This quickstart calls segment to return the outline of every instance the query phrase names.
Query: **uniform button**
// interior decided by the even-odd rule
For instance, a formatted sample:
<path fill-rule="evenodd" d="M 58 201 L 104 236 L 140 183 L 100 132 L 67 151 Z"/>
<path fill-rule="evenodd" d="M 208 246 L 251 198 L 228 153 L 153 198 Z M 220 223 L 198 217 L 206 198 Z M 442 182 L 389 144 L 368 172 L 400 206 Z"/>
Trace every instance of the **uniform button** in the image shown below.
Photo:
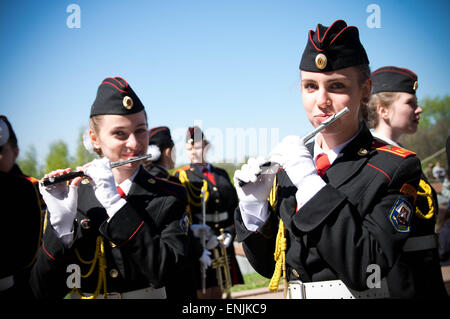
<path fill-rule="evenodd" d="M 366 156 L 368 154 L 368 150 L 364 148 L 360 148 L 362 149 L 359 149 L 358 154 L 360 156 Z"/>
<path fill-rule="evenodd" d="M 149 178 L 148 181 L 148 183 L 153 184 L 155 184 L 156 183 L 155 179 L 151 178 Z"/>
<path fill-rule="evenodd" d="M 220 203 L 220 200 L 218 199 L 215 200 L 216 203 Z"/>
<path fill-rule="evenodd" d="M 112 278 L 117 278 L 119 274 L 118 270 L 113 268 L 113 269 L 110 270 L 109 273 Z"/>
<path fill-rule="evenodd" d="M 194 171 L 195 169 L 194 168 L 190 168 L 190 171 Z"/>
<path fill-rule="evenodd" d="M 296 278 L 299 278 L 299 276 L 298 272 L 294 269 L 292 269 L 292 272 Z"/>
<path fill-rule="evenodd" d="M 82 219 L 80 222 L 80 226 L 84 229 L 86 230 L 90 228 L 90 219 Z"/>
<path fill-rule="evenodd" d="M 214 186 L 213 189 L 213 191 L 218 191 L 218 188 Z"/>
<path fill-rule="evenodd" d="M 109 243 L 110 247 L 114 248 L 118 245 L 115 244 L 111 241 L 109 241 Z"/>

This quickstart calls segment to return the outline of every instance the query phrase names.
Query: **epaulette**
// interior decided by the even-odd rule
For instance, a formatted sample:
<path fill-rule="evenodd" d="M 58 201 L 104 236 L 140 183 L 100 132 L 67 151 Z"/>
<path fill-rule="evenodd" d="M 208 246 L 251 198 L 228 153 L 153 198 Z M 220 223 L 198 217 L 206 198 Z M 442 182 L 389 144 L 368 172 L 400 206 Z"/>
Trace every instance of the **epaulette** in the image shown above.
<path fill-rule="evenodd" d="M 188 170 L 190 167 L 190 165 L 185 165 L 187 166 L 184 166 L 175 170 L 175 172 L 178 172 L 183 170 L 184 171 Z"/>
<path fill-rule="evenodd" d="M 32 183 L 39 183 L 39 180 L 33 177 L 30 176 L 26 176 L 24 177 Z"/>
<path fill-rule="evenodd" d="M 375 147 L 376 150 L 387 152 L 399 156 L 403 158 L 405 158 L 412 155 L 416 155 L 417 154 L 413 152 L 408 150 L 401 147 L 390 145 L 386 145 L 379 147 Z"/>

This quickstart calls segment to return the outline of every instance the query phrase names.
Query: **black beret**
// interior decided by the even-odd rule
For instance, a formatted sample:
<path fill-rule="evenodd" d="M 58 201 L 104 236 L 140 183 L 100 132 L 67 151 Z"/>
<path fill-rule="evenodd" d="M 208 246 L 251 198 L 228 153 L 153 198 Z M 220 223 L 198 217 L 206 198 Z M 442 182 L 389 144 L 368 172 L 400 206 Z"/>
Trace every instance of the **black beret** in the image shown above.
<path fill-rule="evenodd" d="M 96 98 L 91 108 L 90 118 L 96 115 L 112 114 L 117 115 L 125 115 L 137 113 L 145 109 L 143 105 L 138 97 L 126 81 L 120 77 L 110 77 L 103 80 L 98 89 Z"/>
<path fill-rule="evenodd" d="M 365 50 L 360 41 L 358 28 L 354 26 L 347 26 L 346 22 L 342 20 L 337 20 L 329 27 L 318 24 L 315 33 L 313 30 L 309 30 L 307 43 L 300 62 L 300 70 L 315 72 L 328 72 L 341 69 L 352 66 L 360 65 L 364 64 L 368 65 L 369 61 Z"/>
<path fill-rule="evenodd" d="M 372 83 L 372 94 L 383 92 L 404 92 L 408 93 L 415 94 L 418 87 L 418 78 L 416 74 L 410 70 L 404 68 L 400 68 L 393 66 L 387 66 L 378 69 L 371 74 Z"/>
<path fill-rule="evenodd" d="M 149 132 L 149 145 L 156 145 L 161 150 L 165 149 L 165 148 L 174 146 L 174 143 L 171 137 L 170 129 L 168 127 L 164 126 L 158 126 L 160 127 L 155 127 L 150 129 Z"/>
<path fill-rule="evenodd" d="M 204 135 L 202 131 L 199 126 L 195 126 L 193 127 L 189 127 L 186 133 L 186 142 L 192 144 L 199 141 L 204 140 Z"/>

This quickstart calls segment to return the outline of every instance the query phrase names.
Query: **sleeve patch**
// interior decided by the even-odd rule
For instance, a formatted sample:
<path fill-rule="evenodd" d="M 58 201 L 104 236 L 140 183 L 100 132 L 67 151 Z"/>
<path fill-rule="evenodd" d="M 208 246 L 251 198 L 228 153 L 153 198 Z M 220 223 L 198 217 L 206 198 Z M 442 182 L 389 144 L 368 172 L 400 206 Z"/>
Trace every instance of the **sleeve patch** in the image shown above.
<path fill-rule="evenodd" d="M 390 212 L 389 217 L 390 221 L 394 227 L 398 232 L 410 232 L 410 221 L 412 213 L 412 207 L 410 203 L 402 199 L 398 199 L 395 203 Z"/>

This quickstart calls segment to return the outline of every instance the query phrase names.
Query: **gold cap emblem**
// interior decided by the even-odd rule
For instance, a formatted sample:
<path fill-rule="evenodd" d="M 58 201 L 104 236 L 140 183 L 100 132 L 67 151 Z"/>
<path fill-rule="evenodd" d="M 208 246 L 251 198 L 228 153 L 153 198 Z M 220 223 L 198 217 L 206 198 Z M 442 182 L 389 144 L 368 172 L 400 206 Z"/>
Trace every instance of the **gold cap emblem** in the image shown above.
<path fill-rule="evenodd" d="M 413 90 L 416 91 L 418 87 L 418 83 L 416 80 L 413 85 Z"/>
<path fill-rule="evenodd" d="M 127 96 L 126 95 L 123 99 L 123 105 L 126 109 L 130 110 L 133 106 L 133 101 L 131 97 Z"/>
<path fill-rule="evenodd" d="M 326 67 L 327 63 L 327 58 L 324 54 L 320 53 L 316 56 L 315 61 L 316 67 L 321 70 L 322 70 Z"/>

